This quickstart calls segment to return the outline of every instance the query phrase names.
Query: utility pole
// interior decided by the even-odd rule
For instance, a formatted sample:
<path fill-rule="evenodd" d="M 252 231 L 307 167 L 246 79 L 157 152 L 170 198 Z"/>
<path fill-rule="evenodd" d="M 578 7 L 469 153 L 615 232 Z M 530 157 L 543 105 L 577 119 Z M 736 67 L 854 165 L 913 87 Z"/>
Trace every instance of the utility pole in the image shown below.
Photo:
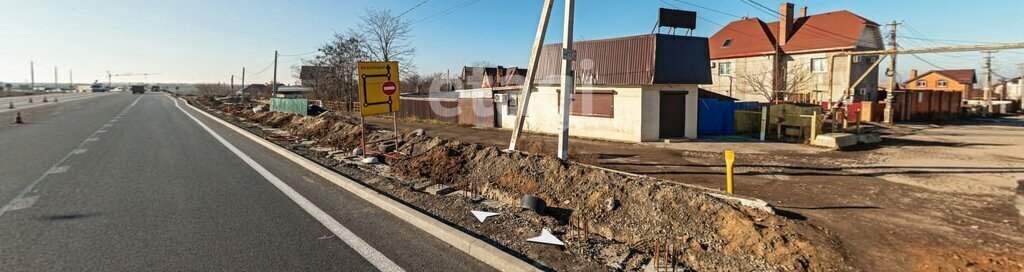
<path fill-rule="evenodd" d="M 74 88 L 73 75 L 73 70 L 71 69 L 69 69 L 69 89 L 73 89 Z"/>
<path fill-rule="evenodd" d="M 59 88 L 58 73 L 59 73 L 58 68 L 56 65 L 54 68 L 54 88 Z"/>
<path fill-rule="evenodd" d="M 244 67 L 242 67 L 241 82 L 241 88 L 244 89 L 245 87 L 245 80 L 246 68 Z"/>
<path fill-rule="evenodd" d="M 576 52 L 573 48 L 574 8 L 575 0 L 565 0 L 564 25 L 563 36 L 562 69 L 561 117 L 561 130 L 559 135 L 559 139 L 557 156 L 561 159 L 568 159 L 569 155 L 568 145 L 569 137 L 569 125 L 574 88 L 574 72 L 572 64 L 576 57 Z"/>
<path fill-rule="evenodd" d="M 34 62 L 30 61 L 30 87 L 33 92 L 35 88 L 34 73 Z"/>
<path fill-rule="evenodd" d="M 230 84 L 230 88 L 233 94 L 234 90 L 235 92 L 234 83 L 234 77 L 236 76 L 232 75 L 231 76 Z"/>
<path fill-rule="evenodd" d="M 517 113 L 509 146 L 509 150 L 515 150 L 517 142 L 525 122 L 525 116 L 529 102 L 530 95 L 535 83 L 534 77 L 539 66 L 540 55 L 550 17 L 551 10 L 554 0 L 545 0 L 542 10 L 534 42 L 533 44 L 529 66 L 523 87 L 521 90 L 519 99 L 521 100 Z"/>
<path fill-rule="evenodd" d="M 278 54 L 278 53 L 277 49 L 276 51 L 275 49 L 274 64 L 274 71 L 272 85 L 273 85 L 272 90 L 272 96 L 276 96 L 277 90 L 278 90 L 277 77 Z"/>
<path fill-rule="evenodd" d="M 900 23 L 894 20 L 887 26 L 890 26 L 889 37 L 889 43 L 891 48 L 890 63 L 887 73 L 889 77 L 888 91 L 886 93 L 886 103 L 883 118 L 884 123 L 891 124 L 893 123 L 894 110 L 893 105 L 895 99 L 896 81 L 895 77 L 896 75 L 896 66 L 897 64 L 896 59 L 898 47 L 897 40 L 897 27 Z"/>
<path fill-rule="evenodd" d="M 981 52 L 987 55 L 984 57 L 985 61 L 984 65 L 986 81 L 983 90 L 984 95 L 983 96 L 984 101 L 983 104 L 985 108 L 985 112 L 983 116 L 987 116 L 991 113 L 993 109 L 991 101 L 992 95 L 992 90 L 993 86 L 991 80 L 992 82 L 992 62 L 993 56 L 991 55 L 997 51 L 983 51 Z"/>

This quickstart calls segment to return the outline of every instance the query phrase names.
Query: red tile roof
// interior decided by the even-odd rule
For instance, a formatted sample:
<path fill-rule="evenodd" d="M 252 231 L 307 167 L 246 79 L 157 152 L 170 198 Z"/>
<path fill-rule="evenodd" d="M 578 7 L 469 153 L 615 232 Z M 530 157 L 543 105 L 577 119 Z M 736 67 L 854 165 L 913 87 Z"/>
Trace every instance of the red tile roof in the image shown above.
<path fill-rule="evenodd" d="M 956 70 L 935 70 L 927 72 L 917 77 L 908 80 L 905 82 L 912 82 L 927 75 L 932 73 L 936 73 L 962 84 L 972 84 L 977 83 L 976 73 L 974 69 L 958 69 Z"/>
<path fill-rule="evenodd" d="M 878 26 L 878 24 L 846 10 L 826 13 L 808 16 L 794 19 L 794 30 L 788 41 L 780 48 L 787 53 L 855 49 L 866 26 Z M 719 59 L 773 54 L 778 28 L 778 21 L 766 23 L 756 18 L 749 18 L 731 22 L 709 39 L 711 59 Z M 723 47 L 725 41 L 731 39 L 731 44 L 727 47 Z"/>

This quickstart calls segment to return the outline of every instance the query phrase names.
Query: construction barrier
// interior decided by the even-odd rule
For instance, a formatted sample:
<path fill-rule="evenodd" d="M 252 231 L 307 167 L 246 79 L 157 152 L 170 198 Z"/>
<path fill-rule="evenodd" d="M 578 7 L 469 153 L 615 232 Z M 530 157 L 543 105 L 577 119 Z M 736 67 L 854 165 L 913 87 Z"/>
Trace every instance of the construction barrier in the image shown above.
<path fill-rule="evenodd" d="M 271 98 L 270 110 L 273 111 L 291 113 L 298 114 L 304 116 L 308 115 L 308 100 L 304 98 Z"/>

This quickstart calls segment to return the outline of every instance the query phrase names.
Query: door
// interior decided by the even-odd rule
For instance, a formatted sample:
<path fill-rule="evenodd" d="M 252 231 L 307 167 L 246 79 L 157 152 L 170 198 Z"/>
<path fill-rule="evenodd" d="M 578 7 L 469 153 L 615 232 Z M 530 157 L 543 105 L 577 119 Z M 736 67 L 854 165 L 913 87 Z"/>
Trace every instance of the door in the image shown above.
<path fill-rule="evenodd" d="M 659 138 L 682 138 L 685 136 L 686 104 L 686 100 L 687 92 L 684 91 L 680 92 L 661 92 L 660 97 L 659 133 Z"/>

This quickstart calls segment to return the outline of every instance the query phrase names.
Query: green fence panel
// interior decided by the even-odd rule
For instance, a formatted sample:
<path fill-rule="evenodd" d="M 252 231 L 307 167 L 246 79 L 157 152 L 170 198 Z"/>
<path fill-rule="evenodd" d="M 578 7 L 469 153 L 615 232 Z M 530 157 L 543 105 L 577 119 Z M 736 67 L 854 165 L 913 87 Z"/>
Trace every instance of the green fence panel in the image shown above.
<path fill-rule="evenodd" d="M 270 110 L 274 111 L 299 114 L 305 117 L 308 113 L 308 100 L 303 98 L 303 99 L 275 98 L 271 98 L 271 104 Z"/>

